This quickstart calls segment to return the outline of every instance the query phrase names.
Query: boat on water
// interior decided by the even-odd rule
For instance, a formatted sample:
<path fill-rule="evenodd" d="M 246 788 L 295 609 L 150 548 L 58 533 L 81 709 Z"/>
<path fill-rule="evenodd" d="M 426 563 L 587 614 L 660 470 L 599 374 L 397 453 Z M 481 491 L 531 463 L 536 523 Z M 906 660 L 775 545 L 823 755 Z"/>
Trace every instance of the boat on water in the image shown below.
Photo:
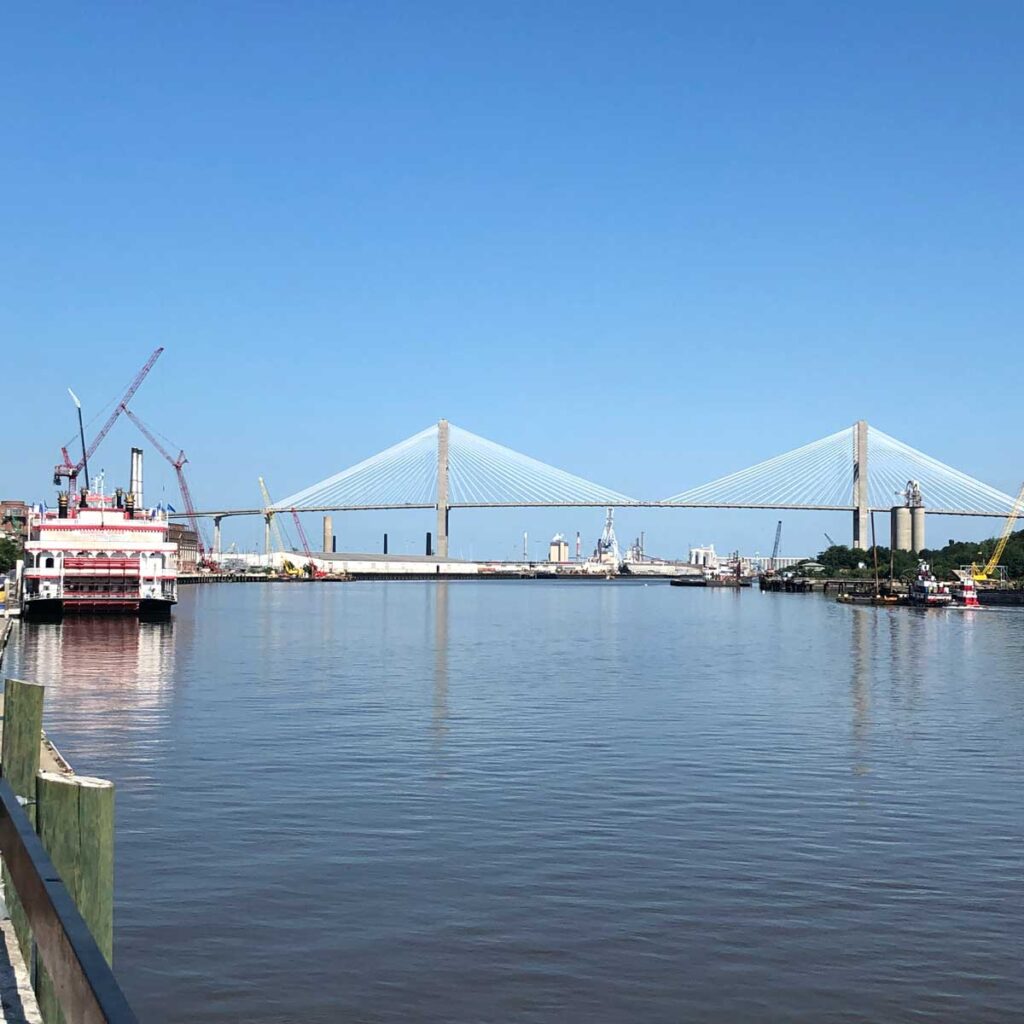
<path fill-rule="evenodd" d="M 691 574 L 670 579 L 670 585 L 684 587 L 738 588 L 748 588 L 752 586 L 752 578 L 748 576 L 742 576 L 737 574 L 723 575 L 713 572 L 705 571 L 698 575 Z"/>
<path fill-rule="evenodd" d="M 705 587 L 709 584 L 707 578 L 702 574 L 698 575 L 690 575 L 677 577 L 670 580 L 670 585 L 676 587 Z"/>
<path fill-rule="evenodd" d="M 897 605 L 900 599 L 894 594 L 874 594 L 850 592 L 840 592 L 836 598 L 836 602 L 842 604 L 851 604 L 882 607 Z"/>
<path fill-rule="evenodd" d="M 951 590 L 952 599 L 961 607 L 981 607 L 975 581 L 969 573 L 960 573 Z"/>
<path fill-rule="evenodd" d="M 177 600 L 177 545 L 168 539 L 168 521 L 163 509 L 136 509 L 135 496 L 118 489 L 113 495 L 67 492 L 59 494 L 57 510 L 38 505 L 29 515 L 24 565 L 20 579 L 21 609 L 24 619 L 59 620 L 68 615 L 97 614 L 125 615 L 149 619 L 166 619 Z"/>
<path fill-rule="evenodd" d="M 910 605 L 921 607 L 945 607 L 951 605 L 953 601 L 953 596 L 948 585 L 937 580 L 926 561 L 920 560 L 917 573 L 910 585 L 906 601 Z"/>

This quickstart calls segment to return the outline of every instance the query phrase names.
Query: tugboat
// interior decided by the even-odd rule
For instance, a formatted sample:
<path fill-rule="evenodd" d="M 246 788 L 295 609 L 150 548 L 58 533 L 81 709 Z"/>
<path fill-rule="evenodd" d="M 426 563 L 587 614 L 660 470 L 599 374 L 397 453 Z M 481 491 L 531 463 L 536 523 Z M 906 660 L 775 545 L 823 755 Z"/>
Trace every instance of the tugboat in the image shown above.
<path fill-rule="evenodd" d="M 953 602 L 953 597 L 947 584 L 939 582 L 931 571 L 930 566 L 926 561 L 920 560 L 917 575 L 910 585 L 907 603 L 921 607 L 941 607 L 948 606 Z"/>
<path fill-rule="evenodd" d="M 148 619 L 166 619 L 177 599 L 177 545 L 168 539 L 168 521 L 163 510 L 136 509 L 135 495 L 118 489 L 113 497 L 81 491 L 73 503 L 68 492 L 59 493 L 57 510 L 38 507 L 30 513 L 21 584 L 21 608 L 24 619 L 58 620 L 72 614 L 116 614 Z"/>
<path fill-rule="evenodd" d="M 976 584 L 972 576 L 968 573 L 961 572 L 952 588 L 952 596 L 958 605 L 968 608 L 980 607 Z"/>

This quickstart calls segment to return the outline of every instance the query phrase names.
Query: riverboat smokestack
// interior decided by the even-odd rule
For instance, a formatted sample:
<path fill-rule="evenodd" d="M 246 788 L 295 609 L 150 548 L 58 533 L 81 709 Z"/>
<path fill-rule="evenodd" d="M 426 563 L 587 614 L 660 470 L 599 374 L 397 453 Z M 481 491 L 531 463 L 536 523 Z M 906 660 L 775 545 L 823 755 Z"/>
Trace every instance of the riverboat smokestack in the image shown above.
<path fill-rule="evenodd" d="M 68 519 L 69 503 L 69 495 L 65 492 L 58 493 L 58 519 Z"/>
<path fill-rule="evenodd" d="M 134 500 L 133 503 L 136 508 L 143 508 L 143 452 L 141 448 L 131 447 L 131 456 L 130 485 L 129 491 Z"/>

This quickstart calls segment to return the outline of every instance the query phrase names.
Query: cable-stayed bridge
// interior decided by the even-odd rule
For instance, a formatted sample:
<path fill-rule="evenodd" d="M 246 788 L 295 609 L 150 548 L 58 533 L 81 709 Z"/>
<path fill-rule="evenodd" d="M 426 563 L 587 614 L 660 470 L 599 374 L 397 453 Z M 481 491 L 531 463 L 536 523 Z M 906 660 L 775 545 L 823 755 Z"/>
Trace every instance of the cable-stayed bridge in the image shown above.
<path fill-rule="evenodd" d="M 458 509 L 486 508 L 573 507 L 718 508 L 845 511 L 853 514 L 853 546 L 868 547 L 870 513 L 912 503 L 919 515 L 1006 516 L 1013 507 L 1015 498 L 915 449 L 862 421 L 801 447 L 665 498 L 639 499 L 545 463 L 442 420 L 407 439 L 264 508 L 229 509 L 196 513 L 215 520 L 215 551 L 219 550 L 220 519 L 236 515 L 263 515 L 268 524 L 276 513 L 409 509 L 436 509 L 436 555 L 447 558 L 450 511 Z"/>

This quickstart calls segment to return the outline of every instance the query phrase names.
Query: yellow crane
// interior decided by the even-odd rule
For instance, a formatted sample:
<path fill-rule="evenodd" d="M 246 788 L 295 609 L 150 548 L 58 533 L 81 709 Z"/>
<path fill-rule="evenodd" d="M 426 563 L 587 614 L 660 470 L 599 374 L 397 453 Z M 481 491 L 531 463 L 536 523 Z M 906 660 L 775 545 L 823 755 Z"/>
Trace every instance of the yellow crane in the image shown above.
<path fill-rule="evenodd" d="M 994 551 L 985 566 L 979 570 L 974 566 L 972 574 L 975 581 L 987 581 L 995 571 L 1002 557 L 1016 521 L 1024 504 L 1024 484 L 1021 489 L 1012 507 Z"/>
<path fill-rule="evenodd" d="M 288 553 L 285 546 L 275 513 L 272 508 L 273 503 L 265 483 L 264 479 L 261 475 L 258 479 L 264 505 L 264 512 L 269 521 L 272 549 L 284 555 Z M 291 576 L 301 575 L 301 571 L 289 559 L 284 559 L 282 563 L 285 573 Z"/>

